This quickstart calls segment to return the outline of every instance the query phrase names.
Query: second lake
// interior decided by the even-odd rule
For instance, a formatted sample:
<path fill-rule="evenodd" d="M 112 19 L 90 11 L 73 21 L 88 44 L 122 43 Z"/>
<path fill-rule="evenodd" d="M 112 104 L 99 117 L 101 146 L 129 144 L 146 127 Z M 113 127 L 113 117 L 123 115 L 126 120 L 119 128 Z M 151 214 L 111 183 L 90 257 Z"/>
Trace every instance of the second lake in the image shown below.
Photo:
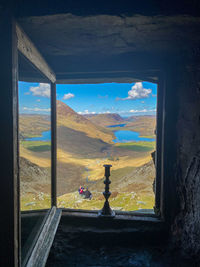
<path fill-rule="evenodd" d="M 122 143 L 138 141 L 148 141 L 150 142 L 155 141 L 155 138 L 150 138 L 142 137 L 138 136 L 141 135 L 137 132 L 135 132 L 127 130 L 117 130 L 119 131 L 114 131 L 115 137 L 116 137 L 113 141 L 113 142 L 118 143 Z"/>
<path fill-rule="evenodd" d="M 43 131 L 41 136 L 34 137 L 28 138 L 27 138 L 24 140 L 31 141 L 50 141 L 51 139 L 51 130 L 47 130 L 49 131 Z"/>

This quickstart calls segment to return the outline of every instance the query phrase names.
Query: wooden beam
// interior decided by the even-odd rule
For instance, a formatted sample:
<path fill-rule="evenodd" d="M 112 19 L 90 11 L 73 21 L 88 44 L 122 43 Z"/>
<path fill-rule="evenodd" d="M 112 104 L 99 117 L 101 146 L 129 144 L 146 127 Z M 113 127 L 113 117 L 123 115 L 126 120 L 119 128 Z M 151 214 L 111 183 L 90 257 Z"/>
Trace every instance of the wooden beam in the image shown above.
<path fill-rule="evenodd" d="M 17 46 L 19 51 L 46 77 L 53 83 L 55 83 L 56 79 L 55 73 L 51 69 L 48 65 L 47 63 L 38 50 L 26 34 L 18 24 L 16 24 L 16 30 L 18 41 Z"/>
<path fill-rule="evenodd" d="M 21 259 L 22 257 L 21 263 L 21 267 L 25 267 L 27 262 L 30 257 L 35 246 L 40 235 L 41 230 L 42 230 L 49 215 L 50 211 L 51 210 L 44 209 L 46 210 L 37 210 L 21 211 L 21 234 L 26 234 L 27 230 L 31 232 L 30 233 L 27 237 L 24 243 L 24 241 L 23 240 L 23 245 L 21 248 Z M 22 239 L 24 239 L 24 236 L 22 236 Z M 36 222 L 33 224 L 31 223 Z"/>
<path fill-rule="evenodd" d="M 42 230 L 35 246 L 26 266 L 29 267 L 42 267 L 46 265 L 46 263 L 49 253 L 51 247 L 57 230 L 58 225 L 60 221 L 62 211 L 60 210 L 62 209 L 56 209 L 56 207 L 53 207 L 50 212 L 48 217 Z"/>
<path fill-rule="evenodd" d="M 164 75 L 163 73 L 159 75 L 159 79 L 157 91 L 157 105 L 156 124 L 156 155 L 155 159 L 156 173 L 156 181 L 155 202 L 155 211 L 157 215 L 160 215 L 161 195 L 161 182 L 162 176 L 161 178 L 162 151 L 162 143 L 163 123 L 163 99 L 165 82 Z"/>
<path fill-rule="evenodd" d="M 176 175 L 177 153 L 177 130 L 178 108 L 178 95 L 177 95 L 179 84 L 179 77 L 181 77 L 181 74 L 175 63 L 174 67 L 168 66 L 165 71 L 165 77 L 163 97 L 162 128 L 162 137 L 161 170 L 161 194 L 160 205 L 162 218 L 170 225 L 174 219 L 174 217 L 176 214 L 179 203 L 177 198 L 176 185 Z"/>
<path fill-rule="evenodd" d="M 1 150 L 0 157 L 0 215 L 1 213 L 0 220 L 0 266 L 15 267 L 20 266 L 20 231 L 19 208 L 19 166 L 18 133 L 18 58 L 17 45 L 16 26 L 11 14 L 5 11 L 1 17 L 0 22 L 0 35 L 2 36 L 0 44 L 0 56 L 1 60 L 0 69 L 0 97 L 1 101 L 0 108 L 0 127 L 1 131 L 0 140 L 0 146 Z"/>
<path fill-rule="evenodd" d="M 57 84 L 53 83 L 51 85 L 51 202 L 52 206 L 57 206 L 57 181 L 56 176 L 57 178 L 57 171 L 56 173 L 57 167 L 57 128 L 56 109 L 56 85 Z"/>

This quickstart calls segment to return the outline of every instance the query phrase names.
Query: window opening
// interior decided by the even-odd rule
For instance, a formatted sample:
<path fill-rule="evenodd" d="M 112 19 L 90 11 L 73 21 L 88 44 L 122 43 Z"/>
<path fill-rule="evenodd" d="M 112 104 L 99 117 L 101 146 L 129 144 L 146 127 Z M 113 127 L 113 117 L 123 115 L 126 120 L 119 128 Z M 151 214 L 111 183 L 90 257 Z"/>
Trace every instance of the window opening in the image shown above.
<path fill-rule="evenodd" d="M 136 83 L 80 84 L 57 85 L 57 184 L 58 206 L 64 208 L 94 210 L 98 210 L 102 208 L 104 203 L 104 198 L 102 194 L 104 190 L 104 170 L 103 165 L 108 163 L 112 165 L 110 178 L 112 182 L 110 187 L 112 194 L 109 200 L 112 210 L 133 211 L 140 210 L 152 213 L 155 201 L 154 189 L 155 181 L 155 169 L 153 159 L 155 155 L 156 127 L 157 85 L 149 82 L 138 82 Z"/>

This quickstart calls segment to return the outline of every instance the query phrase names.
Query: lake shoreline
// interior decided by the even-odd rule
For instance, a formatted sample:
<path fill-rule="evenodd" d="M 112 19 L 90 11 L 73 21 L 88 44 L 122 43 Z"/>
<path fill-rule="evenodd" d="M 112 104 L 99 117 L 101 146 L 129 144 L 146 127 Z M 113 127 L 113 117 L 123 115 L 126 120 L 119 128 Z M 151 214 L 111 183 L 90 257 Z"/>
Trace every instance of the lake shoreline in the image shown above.
<path fill-rule="evenodd" d="M 129 130 L 126 129 L 126 124 L 121 124 L 120 129 L 120 130 L 113 129 L 112 131 L 116 137 L 112 140 L 114 144 L 119 143 L 141 142 L 154 142 L 155 140 L 154 136 L 140 136 L 140 133 L 135 131 Z M 49 131 L 44 131 L 40 134 L 42 135 L 31 137 L 25 138 L 24 141 L 42 141 L 47 142 L 51 140 L 51 130 L 47 130 Z M 109 125 L 111 126 L 106 126 L 109 128 L 115 128 L 116 125 Z M 119 125 L 118 123 L 117 127 Z"/>

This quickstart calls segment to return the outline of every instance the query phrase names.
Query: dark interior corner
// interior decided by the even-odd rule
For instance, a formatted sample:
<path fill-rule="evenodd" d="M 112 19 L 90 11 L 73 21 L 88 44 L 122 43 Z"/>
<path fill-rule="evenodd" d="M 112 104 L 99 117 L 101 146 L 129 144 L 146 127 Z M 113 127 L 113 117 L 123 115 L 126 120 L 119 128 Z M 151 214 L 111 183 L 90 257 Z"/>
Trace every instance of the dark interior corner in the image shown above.
<path fill-rule="evenodd" d="M 36 215 L 40 219 L 39 224 L 43 226 L 38 233 L 35 229 L 33 240 L 35 240 L 29 256 L 33 261 L 38 249 L 45 256 L 32 265 L 27 256 L 28 266 L 110 266 L 200 266 L 200 60 L 200 3 L 194 0 L 174 1 L 126 1 L 61 1 L 46 0 L 42 1 L 17 1 L 13 4 L 4 3 L 0 5 L 0 31 L 1 35 L 0 52 L 1 63 L 0 70 L 1 83 L 0 98 L 2 102 L 0 106 L 0 127 L 2 131 L 0 138 L 1 156 L 0 207 L 2 215 L 0 219 L 1 231 L 0 267 L 23 266 L 21 259 L 21 245 L 24 241 L 23 236 L 28 235 L 29 227 L 34 229 Z M 55 84 L 84 84 L 108 82 L 132 82 L 136 81 L 147 81 L 157 83 L 159 92 L 158 121 L 158 132 L 156 162 L 157 185 L 155 210 L 157 215 L 134 214 L 116 214 L 115 218 L 99 218 L 97 212 L 56 209 L 56 116 L 55 105 L 56 97 Z M 51 94 L 54 98 L 51 103 L 52 110 L 51 121 L 52 131 L 51 210 L 45 218 L 43 211 L 20 215 L 19 196 L 19 178 L 17 84 L 17 80 L 47 82 L 51 85 Z M 39 248 L 36 241 L 43 240 L 43 245 Z M 23 31 L 16 32 L 16 23 Z M 28 246 L 22 253 L 28 253 Z M 21 232 L 21 226 L 26 225 Z"/>

